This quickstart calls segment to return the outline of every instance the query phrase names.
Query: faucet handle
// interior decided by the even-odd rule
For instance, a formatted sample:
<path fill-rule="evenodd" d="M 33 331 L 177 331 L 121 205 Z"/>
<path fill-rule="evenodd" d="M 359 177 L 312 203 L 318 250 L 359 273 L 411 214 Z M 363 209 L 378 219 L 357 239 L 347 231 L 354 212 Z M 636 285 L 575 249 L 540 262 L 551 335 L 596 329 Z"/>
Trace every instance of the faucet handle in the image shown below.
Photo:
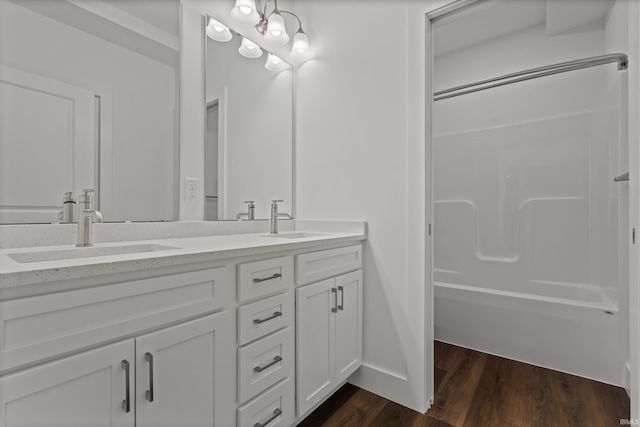
<path fill-rule="evenodd" d="M 79 195 L 78 198 L 78 203 L 83 203 L 85 204 L 84 209 L 91 209 L 92 197 L 90 193 L 94 193 L 94 189 L 84 189 L 82 190 L 83 194 Z"/>
<path fill-rule="evenodd" d="M 283 200 L 272 200 L 273 203 L 282 203 L 285 201 Z"/>
<path fill-rule="evenodd" d="M 244 201 L 244 203 L 248 203 L 251 207 L 254 203 L 254 202 L 253 200 L 248 200 L 250 201 Z"/>

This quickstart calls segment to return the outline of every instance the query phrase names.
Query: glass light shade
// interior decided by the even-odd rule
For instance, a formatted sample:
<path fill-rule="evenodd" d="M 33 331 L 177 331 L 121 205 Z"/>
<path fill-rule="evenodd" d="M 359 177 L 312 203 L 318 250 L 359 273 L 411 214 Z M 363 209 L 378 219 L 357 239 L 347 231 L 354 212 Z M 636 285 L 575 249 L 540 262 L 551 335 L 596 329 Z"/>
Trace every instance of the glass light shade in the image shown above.
<path fill-rule="evenodd" d="M 268 21 L 267 30 L 265 36 L 265 41 L 273 45 L 280 46 L 285 45 L 289 41 L 289 37 L 286 31 L 283 19 L 279 12 L 275 12 L 269 17 Z"/>
<path fill-rule="evenodd" d="M 231 12 L 232 18 L 239 23 L 245 25 L 252 25 L 257 23 L 259 19 L 259 16 L 256 10 L 254 0 L 236 0 L 235 5 Z"/>
<path fill-rule="evenodd" d="M 230 29 L 214 19 L 209 19 L 209 23 L 207 24 L 206 31 L 207 36 L 214 40 L 221 42 L 227 42 L 232 39 L 232 35 Z"/>
<path fill-rule="evenodd" d="M 249 40 L 243 37 L 241 45 L 238 50 L 241 55 L 248 58 L 256 58 L 261 57 L 263 53 L 261 48 L 256 44 Z"/>
<path fill-rule="evenodd" d="M 297 59 L 304 59 L 308 57 L 310 53 L 308 38 L 306 34 L 300 30 L 295 34 L 293 41 L 290 56 Z"/>
<path fill-rule="evenodd" d="M 271 71 L 278 72 L 282 71 L 289 68 L 289 64 L 284 61 L 275 55 L 269 53 L 267 59 L 265 66 L 265 68 Z"/>

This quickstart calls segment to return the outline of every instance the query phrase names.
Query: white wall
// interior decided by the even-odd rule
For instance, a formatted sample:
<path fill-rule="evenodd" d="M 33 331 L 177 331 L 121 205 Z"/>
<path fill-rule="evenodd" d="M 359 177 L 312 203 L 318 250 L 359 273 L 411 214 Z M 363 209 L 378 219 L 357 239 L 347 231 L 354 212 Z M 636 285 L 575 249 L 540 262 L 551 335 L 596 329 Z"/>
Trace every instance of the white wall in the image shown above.
<path fill-rule="evenodd" d="M 617 201 L 619 205 L 618 220 L 619 226 L 617 235 L 618 243 L 618 253 L 625 255 L 619 256 L 617 266 L 619 277 L 619 334 L 620 354 L 626 370 L 630 363 L 630 314 L 628 300 L 630 290 L 629 285 L 629 273 L 628 238 L 630 234 L 629 223 L 629 183 L 620 183 L 623 185 L 617 185 Z M 627 0 L 616 0 L 613 4 L 606 21 L 605 32 L 605 51 L 609 53 L 620 52 L 629 53 L 629 43 L 628 39 L 629 29 L 628 16 L 629 10 Z M 627 133 L 624 129 L 628 126 L 628 107 L 626 97 L 622 97 L 623 111 L 622 119 L 618 125 L 625 140 L 625 144 L 620 148 L 617 159 L 612 159 L 616 175 L 622 174 L 629 171 L 629 155 Z M 605 75 L 605 82 L 604 93 L 609 99 L 618 98 L 617 94 L 622 90 L 628 90 L 628 73 L 622 73 L 612 68 L 608 68 Z M 628 372 L 625 372 L 625 387 L 630 390 Z"/>
<path fill-rule="evenodd" d="M 297 69 L 296 195 L 298 218 L 367 219 L 369 236 L 364 248 L 364 367 L 350 380 L 355 384 L 417 410 L 425 411 L 432 393 L 430 377 L 432 370 L 430 290 L 425 284 L 425 272 L 431 255 L 426 250 L 425 217 L 429 220 L 429 212 L 425 205 L 429 185 L 425 180 L 425 158 L 430 154 L 424 149 L 425 103 L 425 13 L 446 2 L 350 1 L 334 2 L 317 0 L 296 2 L 296 10 L 306 24 L 314 57 Z"/>
<path fill-rule="evenodd" d="M 629 228 L 638 231 L 640 224 L 640 190 L 638 183 L 640 156 L 640 127 L 637 119 L 640 115 L 640 68 L 632 65 L 640 62 L 640 3 L 628 0 L 626 13 L 628 30 L 626 35 L 629 61 L 630 66 L 627 72 L 628 83 L 628 123 L 623 127 L 627 132 L 629 144 L 629 170 L 630 174 L 629 191 Z M 630 267 L 629 272 L 630 346 L 630 355 L 631 379 L 630 383 L 631 413 L 631 419 L 640 419 L 640 280 L 638 242 L 633 243 L 627 234 Z"/>
<path fill-rule="evenodd" d="M 174 152 L 176 144 L 176 69 L 8 2 L 1 1 L 1 13 L 0 62 L 30 72 L 86 88 L 104 97 L 106 107 L 110 102 L 113 127 L 109 130 L 112 135 L 111 157 L 106 164 L 112 165 L 110 182 L 102 184 L 110 187 L 111 202 L 105 209 L 105 220 L 174 220 L 176 215 L 174 191 L 175 178 Z"/>
<path fill-rule="evenodd" d="M 425 261 L 431 257 L 425 253 L 425 197 L 424 102 L 425 70 L 424 65 L 425 13 L 447 1 L 411 2 L 390 1 L 381 2 L 311 0 L 298 2 L 294 11 L 300 15 L 310 39 L 314 58 L 296 69 L 296 213 L 300 219 L 367 219 L 370 240 L 365 245 L 365 306 L 364 366 L 354 382 L 358 385 L 422 412 L 426 411 L 432 391 L 431 314 L 428 308 L 431 294 L 425 286 Z M 181 177 L 203 176 L 201 156 L 204 136 L 204 113 L 202 14 L 207 13 L 231 25 L 228 3 L 199 0 L 182 0 L 181 75 Z M 181 219 L 201 219 L 203 206 L 181 202 Z M 384 21 L 395 30 L 389 39 L 370 23 Z M 287 57 L 286 50 L 277 54 Z"/>

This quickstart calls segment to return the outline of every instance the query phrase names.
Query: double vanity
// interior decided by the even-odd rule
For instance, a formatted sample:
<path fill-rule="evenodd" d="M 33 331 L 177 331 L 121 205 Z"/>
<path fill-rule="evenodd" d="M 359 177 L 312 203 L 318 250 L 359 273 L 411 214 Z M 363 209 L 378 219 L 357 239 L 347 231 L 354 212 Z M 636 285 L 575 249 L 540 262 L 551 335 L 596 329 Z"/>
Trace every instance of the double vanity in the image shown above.
<path fill-rule="evenodd" d="M 217 426 L 282 427 L 295 425 L 337 389 L 362 364 L 362 241 L 367 238 L 365 222 L 285 221 L 280 234 L 270 234 L 266 223 L 215 225 L 205 223 L 129 224 L 96 224 L 96 246 L 76 249 L 73 245 L 48 246 L 56 237 L 41 247 L 19 243 L 0 250 L 0 403 L 4 411 L 0 426 Z M 60 233 L 61 225 L 33 227 Z M 100 235 L 112 236 L 112 241 L 100 240 Z M 218 227 L 204 233 L 199 227 Z M 117 239 L 118 232 L 130 237 Z"/>

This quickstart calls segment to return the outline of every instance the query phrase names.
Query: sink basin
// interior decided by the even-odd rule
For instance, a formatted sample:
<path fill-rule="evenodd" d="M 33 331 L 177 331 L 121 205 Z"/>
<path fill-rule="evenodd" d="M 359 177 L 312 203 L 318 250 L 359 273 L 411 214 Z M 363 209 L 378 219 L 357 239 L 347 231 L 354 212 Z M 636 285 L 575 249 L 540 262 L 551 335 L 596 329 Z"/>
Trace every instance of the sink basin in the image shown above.
<path fill-rule="evenodd" d="M 327 234 L 325 233 L 320 233 L 300 232 L 295 232 L 291 233 L 284 233 L 272 234 L 264 235 L 263 237 L 281 238 L 290 239 L 298 239 L 303 238 L 323 236 Z"/>
<path fill-rule="evenodd" d="M 162 251 L 166 250 L 179 249 L 175 247 L 151 244 L 143 244 L 139 245 L 115 246 L 61 249 L 57 250 L 33 252 L 12 253 L 7 255 L 19 263 L 26 263 L 50 261 L 58 260 L 75 259 L 104 256 Z"/>

